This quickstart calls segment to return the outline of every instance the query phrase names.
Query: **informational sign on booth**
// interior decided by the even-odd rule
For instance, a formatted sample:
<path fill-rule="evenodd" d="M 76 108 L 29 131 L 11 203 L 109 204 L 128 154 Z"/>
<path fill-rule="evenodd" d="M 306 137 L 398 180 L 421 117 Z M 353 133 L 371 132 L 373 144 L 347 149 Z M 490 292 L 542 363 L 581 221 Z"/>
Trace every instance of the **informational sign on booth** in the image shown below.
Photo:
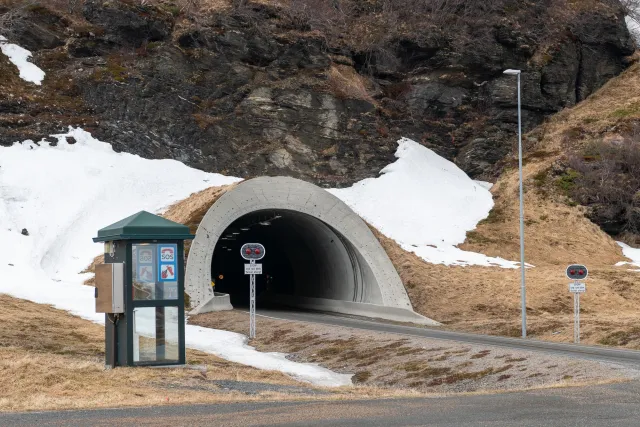
<path fill-rule="evenodd" d="M 137 278 L 139 282 L 146 283 L 155 283 L 154 266 L 152 265 L 146 265 L 142 264 L 138 266 L 138 274 Z"/>
<path fill-rule="evenodd" d="M 139 249 L 138 256 L 138 263 L 141 264 L 152 264 L 153 262 L 153 249 L 151 248 L 141 248 L 143 249 Z"/>
<path fill-rule="evenodd" d="M 172 282 L 178 280 L 178 275 L 176 259 L 177 245 L 173 244 L 163 244 L 158 246 L 159 282 Z"/>

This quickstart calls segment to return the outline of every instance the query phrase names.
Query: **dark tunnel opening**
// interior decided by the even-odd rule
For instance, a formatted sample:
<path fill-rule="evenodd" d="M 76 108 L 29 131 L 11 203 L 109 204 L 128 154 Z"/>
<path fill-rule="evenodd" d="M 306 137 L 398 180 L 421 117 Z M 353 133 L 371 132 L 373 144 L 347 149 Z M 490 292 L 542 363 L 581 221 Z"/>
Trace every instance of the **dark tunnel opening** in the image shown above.
<path fill-rule="evenodd" d="M 334 300 L 380 304 L 382 299 L 378 285 L 370 268 L 352 244 L 333 228 L 316 218 L 300 212 L 285 210 L 264 210 L 250 213 L 239 218 L 227 228 L 216 243 L 211 264 L 211 277 L 215 284 L 215 291 L 229 294 L 232 305 L 236 307 L 249 306 L 249 276 L 244 275 L 244 264 L 249 263 L 240 256 L 240 247 L 246 243 L 262 243 L 265 247 L 265 257 L 259 261 L 263 266 L 263 274 L 256 277 L 257 306 L 284 305 L 294 306 L 303 298 Z"/>

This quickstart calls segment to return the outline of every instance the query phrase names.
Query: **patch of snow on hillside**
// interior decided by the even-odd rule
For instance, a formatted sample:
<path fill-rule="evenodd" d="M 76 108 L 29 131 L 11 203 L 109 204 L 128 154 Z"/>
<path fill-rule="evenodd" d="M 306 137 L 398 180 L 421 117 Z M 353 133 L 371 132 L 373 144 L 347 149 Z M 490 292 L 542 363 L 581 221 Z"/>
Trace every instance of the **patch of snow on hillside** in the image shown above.
<path fill-rule="evenodd" d="M 0 36 L 0 49 L 18 69 L 20 78 L 24 80 L 40 86 L 45 76 L 45 72 L 34 64 L 28 61 L 32 55 L 31 52 L 17 45 L 9 43 L 5 37 Z"/>
<path fill-rule="evenodd" d="M 175 160 L 149 160 L 130 154 L 114 152 L 111 145 L 97 140 L 81 129 L 70 129 L 66 135 L 55 135 L 59 143 L 54 147 L 46 142 L 27 141 L 5 148 L 0 147 L 0 266 L 0 292 L 39 303 L 49 304 L 94 322 L 104 323 L 104 315 L 95 313 L 94 288 L 82 284 L 87 275 L 78 274 L 103 250 L 102 244 L 93 243 L 91 239 L 99 229 L 141 210 L 157 212 L 197 191 L 210 187 L 230 184 L 240 179 L 192 169 Z M 280 353 L 261 353 L 246 344 L 246 337 L 240 334 L 186 325 L 186 342 L 188 347 L 210 352 L 228 360 L 264 369 L 278 370 L 318 385 L 337 386 L 351 384 L 350 375 L 339 374 L 313 364 L 303 364 L 289 361 Z M 70 145 L 65 137 L 73 137 L 77 142 Z M 22 235 L 22 229 L 27 229 L 28 235 Z"/>
<path fill-rule="evenodd" d="M 398 242 L 403 249 L 413 252 L 428 262 L 437 264 L 497 266 L 505 268 L 518 268 L 518 263 L 458 249 L 456 245 L 463 243 L 466 237 L 466 232 L 474 229 L 479 221 L 487 217 L 493 205 L 492 195 L 485 186 L 475 182 L 454 164 L 414 141 L 403 137 L 395 154 L 398 160 L 383 169 L 380 177 L 363 180 L 346 189 L 329 190 L 342 200 L 367 221 L 388 237 Z"/>
<path fill-rule="evenodd" d="M 621 266 L 628 265 L 636 267 L 640 267 L 640 249 L 634 248 L 622 242 L 615 242 L 622 248 L 624 256 L 632 260 L 632 262 L 626 262 L 624 261 L 616 263 L 615 266 Z M 640 272 L 640 268 L 632 271 L 636 271 Z"/>
<path fill-rule="evenodd" d="M 478 180 L 474 180 L 475 183 L 488 190 L 490 190 L 493 186 L 494 184 L 490 182 L 482 181 Z"/>

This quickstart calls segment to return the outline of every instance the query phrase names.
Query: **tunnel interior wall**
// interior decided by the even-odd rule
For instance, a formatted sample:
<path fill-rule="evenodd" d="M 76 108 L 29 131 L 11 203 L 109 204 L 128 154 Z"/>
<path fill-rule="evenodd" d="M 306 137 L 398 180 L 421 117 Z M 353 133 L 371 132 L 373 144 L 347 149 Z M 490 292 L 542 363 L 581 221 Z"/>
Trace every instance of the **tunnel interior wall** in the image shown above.
<path fill-rule="evenodd" d="M 226 229 L 217 243 L 213 254 L 211 275 L 216 284 L 216 291 L 231 294 L 233 304 L 245 304 L 248 297 L 247 278 L 243 276 L 243 263 L 239 250 L 243 243 L 258 242 L 266 246 L 265 258 L 260 261 L 263 266 L 263 274 L 257 278 L 258 293 L 277 302 L 276 294 L 297 297 L 318 298 L 375 304 L 383 304 L 377 280 L 359 252 L 344 236 L 321 221 L 306 214 L 288 210 L 265 210 L 250 213 L 239 218 Z M 288 298 L 288 304 L 295 300 Z"/>

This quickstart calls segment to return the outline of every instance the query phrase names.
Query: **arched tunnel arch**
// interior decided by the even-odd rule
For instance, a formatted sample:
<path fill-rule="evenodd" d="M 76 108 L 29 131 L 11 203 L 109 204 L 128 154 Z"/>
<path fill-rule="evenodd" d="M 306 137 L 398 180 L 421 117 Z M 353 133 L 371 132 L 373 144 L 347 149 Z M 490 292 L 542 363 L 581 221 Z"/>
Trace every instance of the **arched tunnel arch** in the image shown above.
<path fill-rule="evenodd" d="M 186 274 L 186 288 L 196 313 L 214 310 L 216 299 L 210 284 L 213 278 L 216 282 L 216 292 L 229 293 L 232 305 L 244 305 L 248 302 L 249 280 L 245 275 L 240 250 L 241 244 L 257 242 L 264 244 L 266 251 L 263 261 L 263 275 L 257 277 L 258 306 L 267 301 L 284 305 L 398 320 L 425 323 L 433 322 L 413 312 L 406 290 L 385 251 L 364 221 L 340 200 L 328 192 L 310 183 L 287 177 L 263 177 L 244 181 L 223 194 L 209 209 L 199 226 L 189 253 Z"/>

